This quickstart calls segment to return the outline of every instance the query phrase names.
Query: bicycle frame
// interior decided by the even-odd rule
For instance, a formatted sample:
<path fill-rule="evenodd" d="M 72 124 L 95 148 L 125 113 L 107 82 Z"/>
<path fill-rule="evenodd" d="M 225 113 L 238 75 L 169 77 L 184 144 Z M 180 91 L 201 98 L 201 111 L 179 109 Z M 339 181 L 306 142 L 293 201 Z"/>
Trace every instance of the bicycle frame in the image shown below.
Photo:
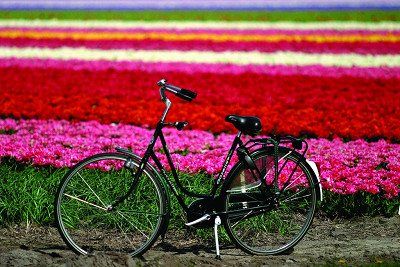
<path fill-rule="evenodd" d="M 175 182 L 181 192 L 183 192 L 186 196 L 205 199 L 212 199 L 214 198 L 224 176 L 227 168 L 237 147 L 243 146 L 243 143 L 240 138 L 243 133 L 238 132 L 226 157 L 221 170 L 211 190 L 210 194 L 200 194 L 189 191 L 181 183 L 174 164 L 163 133 L 162 130 L 165 127 L 171 125 L 160 121 L 157 125 L 151 140 L 141 161 L 138 169 L 134 176 L 133 182 L 127 194 L 114 203 L 112 207 L 116 206 L 127 198 L 133 191 L 149 160 L 152 159 L 175 197 L 182 208 L 186 211 L 188 210 L 188 206 L 184 203 L 184 199 L 182 198 L 174 184 L 171 182 L 163 165 L 157 156 L 154 151 L 154 147 L 158 139 L 160 140 L 167 159 L 168 164 Z"/>
<path fill-rule="evenodd" d="M 186 212 L 188 208 L 183 199 L 174 185 L 170 180 L 164 167 L 158 158 L 154 151 L 154 147 L 159 138 L 160 140 L 173 176 L 175 182 L 179 188 L 186 196 L 204 199 L 211 199 L 215 198 L 216 193 L 221 184 L 227 168 L 237 147 L 243 147 L 243 143 L 240 138 L 242 133 L 239 131 L 234 140 L 222 166 L 222 168 L 211 190 L 210 194 L 198 194 L 190 191 L 185 188 L 180 181 L 165 139 L 162 129 L 173 124 L 169 123 L 165 123 L 165 119 L 172 104 L 170 100 L 165 95 L 165 89 L 161 88 L 160 91 L 162 101 L 166 104 L 166 107 L 149 143 L 140 163 L 137 171 L 134 175 L 134 178 L 131 186 L 127 193 L 110 206 L 110 211 L 121 203 L 134 191 L 135 187 L 147 164 L 151 158 L 155 163 L 160 173 L 163 177 L 171 191 L 177 199 L 179 204 Z"/>
<path fill-rule="evenodd" d="M 167 126 L 176 125 L 171 123 L 165 123 L 165 119 L 172 104 L 170 100 L 165 95 L 165 93 L 161 87 L 160 92 L 162 101 L 166 104 L 166 107 L 149 143 L 140 163 L 137 171 L 134 175 L 134 178 L 130 188 L 126 194 L 108 208 L 111 210 L 124 201 L 134 190 L 138 181 L 150 159 L 151 158 L 153 160 L 162 176 L 178 202 L 185 212 L 187 212 L 189 207 L 185 204 L 183 199 L 174 185 L 170 180 L 164 167 L 154 151 L 154 147 L 159 138 L 163 149 L 167 158 L 168 165 L 170 166 L 171 172 L 175 182 L 181 192 L 183 192 L 186 196 L 204 199 L 215 199 L 218 189 L 221 185 L 228 166 L 233 156 L 234 151 L 238 148 L 243 148 L 247 155 L 248 151 L 246 145 L 250 142 L 266 145 L 269 144 L 273 144 L 276 154 L 279 142 L 272 138 L 264 139 L 252 139 L 244 145 L 241 139 L 242 132 L 239 131 L 233 141 L 230 149 L 226 157 L 221 170 L 212 187 L 210 194 L 198 194 L 190 191 L 185 188 L 180 181 L 165 139 L 162 129 Z M 280 171 L 275 167 L 275 177 L 278 177 Z M 275 166 L 278 166 L 278 159 L 276 155 L 274 161 Z M 261 181 L 266 187 L 266 182 L 262 179 Z M 260 174 L 258 168 L 254 169 Z M 275 179 L 275 183 L 277 183 L 277 179 Z"/>

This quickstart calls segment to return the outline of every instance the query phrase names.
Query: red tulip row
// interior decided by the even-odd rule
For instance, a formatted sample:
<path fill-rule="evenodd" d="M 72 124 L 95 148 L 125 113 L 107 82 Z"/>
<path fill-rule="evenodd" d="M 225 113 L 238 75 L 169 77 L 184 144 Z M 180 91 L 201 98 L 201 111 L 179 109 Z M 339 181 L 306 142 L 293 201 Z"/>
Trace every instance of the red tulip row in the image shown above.
<path fill-rule="evenodd" d="M 16 39 L 0 37 L 0 43 L 3 45 L 19 47 L 25 47 L 29 46 L 36 47 L 40 47 L 57 48 L 66 46 L 71 47 L 81 47 L 101 49 L 126 49 L 163 50 L 180 50 L 221 51 L 256 51 L 265 52 L 288 51 L 293 51 L 309 53 L 347 53 L 370 54 L 374 55 L 383 54 L 395 54 L 400 51 L 399 42 L 377 42 L 373 43 L 367 42 L 355 42 L 351 43 L 333 42 L 328 43 L 322 42 L 274 42 L 270 43 L 260 42 L 231 42 L 227 41 L 223 42 L 201 41 L 183 41 L 145 40 L 147 41 L 138 40 L 129 41 L 123 40 L 93 40 L 53 39 L 34 39 L 24 38 Z"/>
<path fill-rule="evenodd" d="M 193 128 L 217 132 L 234 131 L 224 121 L 224 117 L 230 113 L 259 116 L 262 120 L 264 133 L 275 133 L 324 137 L 330 138 L 336 136 L 350 139 L 382 137 L 400 141 L 400 79 L 363 78 L 346 76 L 338 77 L 326 77 L 293 75 L 281 76 L 272 76 L 254 73 L 227 74 L 203 73 L 198 74 L 168 71 L 163 72 L 127 71 L 111 69 L 99 70 L 46 69 L 38 68 L 8 67 L 2 66 L 0 70 L 0 117 L 82 120 L 97 120 L 104 123 L 119 122 L 154 126 L 162 111 L 163 105 L 160 101 L 155 82 L 163 77 L 167 78 L 170 82 L 197 91 L 198 99 L 190 104 L 175 100 L 170 116 L 170 120 L 188 120 Z"/>

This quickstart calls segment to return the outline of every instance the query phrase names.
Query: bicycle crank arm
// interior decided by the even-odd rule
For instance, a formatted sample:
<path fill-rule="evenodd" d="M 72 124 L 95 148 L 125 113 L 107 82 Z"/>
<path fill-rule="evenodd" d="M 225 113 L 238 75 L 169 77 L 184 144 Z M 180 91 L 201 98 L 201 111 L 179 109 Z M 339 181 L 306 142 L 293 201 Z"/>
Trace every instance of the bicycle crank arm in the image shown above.
<path fill-rule="evenodd" d="M 207 214 L 204 215 L 198 219 L 195 220 L 191 222 L 184 224 L 187 226 L 192 226 L 199 223 L 204 221 L 209 220 L 211 219 L 211 215 Z"/>

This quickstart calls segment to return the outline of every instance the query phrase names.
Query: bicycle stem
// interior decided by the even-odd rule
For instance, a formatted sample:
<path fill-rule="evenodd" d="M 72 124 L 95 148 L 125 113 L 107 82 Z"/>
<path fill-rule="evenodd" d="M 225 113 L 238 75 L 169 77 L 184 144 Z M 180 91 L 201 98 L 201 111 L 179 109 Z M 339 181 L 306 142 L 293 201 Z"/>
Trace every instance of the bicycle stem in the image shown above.
<path fill-rule="evenodd" d="M 164 102 L 166 105 L 166 107 L 161 118 L 160 123 L 163 123 L 164 122 L 166 117 L 169 110 L 172 105 L 172 102 L 167 98 L 166 97 Z"/>

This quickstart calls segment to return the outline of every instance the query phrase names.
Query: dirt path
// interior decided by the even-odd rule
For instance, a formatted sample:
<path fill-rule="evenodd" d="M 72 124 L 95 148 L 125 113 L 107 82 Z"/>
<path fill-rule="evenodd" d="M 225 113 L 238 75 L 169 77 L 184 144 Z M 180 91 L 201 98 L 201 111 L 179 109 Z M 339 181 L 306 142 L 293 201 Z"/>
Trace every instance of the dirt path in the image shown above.
<path fill-rule="evenodd" d="M 63 243 L 55 228 L 34 227 L 28 228 L 16 227 L 5 229 L 0 229 L 0 266 L 22 266 L 26 265 L 57 266 L 68 264 L 68 266 L 128 266 L 194 266 L 198 265 L 221 266 L 237 266 L 286 265 L 336 264 L 391 263 L 400 264 L 400 216 L 389 218 L 363 218 L 355 220 L 329 221 L 315 220 L 311 229 L 304 239 L 298 244 L 290 255 L 285 255 L 268 257 L 252 256 L 244 253 L 228 244 L 221 248 L 222 260 L 215 260 L 214 247 L 202 244 L 199 240 L 193 239 L 182 241 L 183 235 L 169 233 L 165 244 L 158 244 L 145 254 L 143 258 L 133 258 L 123 255 L 112 255 L 78 256 L 71 252 Z"/>

